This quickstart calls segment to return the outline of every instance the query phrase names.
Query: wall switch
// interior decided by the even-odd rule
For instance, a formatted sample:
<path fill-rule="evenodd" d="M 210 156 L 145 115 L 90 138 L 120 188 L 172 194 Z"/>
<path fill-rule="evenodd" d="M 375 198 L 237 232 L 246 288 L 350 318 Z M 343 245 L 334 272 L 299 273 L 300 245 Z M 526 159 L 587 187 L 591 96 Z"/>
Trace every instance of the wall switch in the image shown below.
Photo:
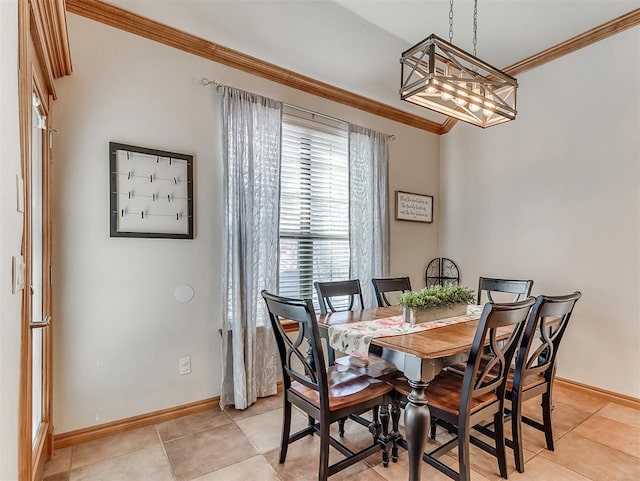
<path fill-rule="evenodd" d="M 190 357 L 179 358 L 179 374 L 182 375 L 190 374 L 191 370 Z"/>
<path fill-rule="evenodd" d="M 16 198 L 17 203 L 16 207 L 18 212 L 24 213 L 24 183 L 22 178 L 20 175 L 16 175 L 16 184 L 17 200 Z"/>
<path fill-rule="evenodd" d="M 24 260 L 22 255 L 18 256 L 12 256 L 12 291 L 14 295 L 24 288 L 24 283 L 25 271 Z"/>

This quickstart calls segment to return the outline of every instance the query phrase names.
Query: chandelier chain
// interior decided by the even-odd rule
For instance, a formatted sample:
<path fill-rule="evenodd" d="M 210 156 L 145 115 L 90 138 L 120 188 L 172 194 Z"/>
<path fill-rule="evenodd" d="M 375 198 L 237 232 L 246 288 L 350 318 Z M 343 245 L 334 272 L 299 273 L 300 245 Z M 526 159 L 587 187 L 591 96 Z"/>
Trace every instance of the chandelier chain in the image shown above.
<path fill-rule="evenodd" d="M 450 0 L 449 21 L 449 42 L 452 43 L 453 37 L 453 0 Z"/>
<path fill-rule="evenodd" d="M 477 16 L 478 12 L 477 7 L 478 0 L 474 0 L 473 26 L 473 56 L 477 58 Z"/>

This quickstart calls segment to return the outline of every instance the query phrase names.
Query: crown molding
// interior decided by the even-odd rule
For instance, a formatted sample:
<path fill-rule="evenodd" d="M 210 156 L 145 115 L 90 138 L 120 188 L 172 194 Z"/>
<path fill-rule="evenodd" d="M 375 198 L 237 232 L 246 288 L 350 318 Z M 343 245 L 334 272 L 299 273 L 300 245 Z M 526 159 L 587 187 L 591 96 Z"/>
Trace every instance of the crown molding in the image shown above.
<path fill-rule="evenodd" d="M 535 68 L 547 63 L 604 39 L 640 24 L 640 7 L 612 20 L 584 32 L 567 40 L 522 60 L 503 69 L 503 71 L 512 76 L 518 75 L 524 72 Z"/>
<path fill-rule="evenodd" d="M 284 85 L 299 90 L 413 127 L 440 135 L 448 133 L 458 121 L 449 117 L 442 125 L 388 105 L 294 72 L 152 20 L 97 0 L 66 0 L 67 11 L 160 43 L 246 72 Z M 503 69 L 508 74 L 514 76 L 542 65 L 587 46 L 640 24 L 640 8 L 639 8 L 515 63 Z"/>
<path fill-rule="evenodd" d="M 182 31 L 97 0 L 66 0 L 67 11 L 163 44 L 243 71 L 278 83 L 302 91 L 398 122 L 439 135 L 441 131 L 440 124 L 351 92 L 294 72 Z"/>
<path fill-rule="evenodd" d="M 640 7 L 612 20 L 584 32 L 567 40 L 535 54 L 507 67 L 501 70 L 512 76 L 515 76 L 538 67 L 604 39 L 640 24 Z M 457 123 L 456 119 L 450 118 L 442 124 L 442 134 L 448 133 L 453 127 Z"/>

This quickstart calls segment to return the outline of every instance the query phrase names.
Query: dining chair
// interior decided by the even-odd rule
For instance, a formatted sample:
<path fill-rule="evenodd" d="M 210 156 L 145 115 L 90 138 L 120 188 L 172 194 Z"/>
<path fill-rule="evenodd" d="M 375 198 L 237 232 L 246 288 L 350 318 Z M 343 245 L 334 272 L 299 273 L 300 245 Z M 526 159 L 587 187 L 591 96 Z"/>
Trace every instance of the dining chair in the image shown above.
<path fill-rule="evenodd" d="M 513 294 L 515 295 L 511 302 L 519 301 L 528 298 L 530 295 L 533 284 L 533 280 L 496 279 L 496 278 L 480 277 L 477 293 L 477 304 L 482 304 L 482 294 L 485 293 L 488 300 L 488 302 L 496 302 L 493 297 L 493 293 L 502 293 Z"/>
<path fill-rule="evenodd" d="M 321 282 L 315 281 L 314 286 L 316 290 L 321 314 L 326 314 L 329 312 L 350 311 L 354 309 L 355 305 L 355 299 L 357 298 L 359 302 L 358 309 L 364 309 L 364 303 L 359 279 L 352 280 Z M 331 299 L 337 297 L 347 297 L 348 303 L 347 308 L 336 308 Z M 330 366 L 336 362 L 334 350 L 328 346 L 327 352 Z M 373 354 L 379 356 L 382 350 L 377 351 L 375 346 L 372 346 Z M 351 359 L 346 359 L 341 362 L 347 362 Z"/>
<path fill-rule="evenodd" d="M 410 279 L 407 275 L 407 277 L 387 278 L 373 278 L 372 283 L 374 287 L 378 307 L 382 307 L 391 306 L 392 304 L 387 297 L 385 293 L 392 292 L 402 292 L 412 291 Z"/>
<path fill-rule="evenodd" d="M 364 303 L 359 279 L 343 281 L 314 282 L 321 314 L 326 314 L 330 312 L 349 311 L 355 308 L 364 309 Z M 336 358 L 334 349 L 327 344 L 327 354 L 329 365 L 339 364 L 369 376 L 379 378 L 397 372 L 396 366 L 392 363 L 381 358 L 382 348 L 371 345 L 369 351 L 371 355 L 366 363 L 352 356 L 343 356 Z M 383 438 L 392 439 L 396 438 L 399 413 L 399 407 L 397 403 L 392 403 L 390 410 L 388 405 L 375 406 L 372 414 L 374 423 L 381 423 Z M 346 308 L 338 308 L 333 304 L 332 299 L 338 297 L 347 297 L 348 301 Z M 345 431 L 345 418 L 339 421 L 339 435 L 343 438 Z M 398 458 L 397 447 L 394 443 L 391 459 L 396 462 Z M 388 453 L 383 452 L 383 466 L 387 466 L 389 462 Z M 350 417 L 361 424 L 366 422 L 363 418 L 356 416 Z M 390 420 L 392 424 L 392 432 L 389 436 L 389 424 Z M 356 306 L 355 299 L 358 299 L 359 306 Z"/>
<path fill-rule="evenodd" d="M 553 384 L 557 366 L 557 356 L 560 344 L 569 323 L 574 308 L 582 294 L 577 291 L 572 294 L 561 296 L 538 296 L 530 314 L 516 358 L 516 365 L 507 384 L 506 396 L 511 405 L 511 412 L 513 447 L 516 467 L 519 472 L 524 472 L 524 464 L 522 434 L 522 422 L 544 432 L 547 450 L 554 451 L 552 424 L 552 414 L 553 410 L 552 399 Z M 539 396 L 543 397 L 541 403 L 543 423 L 540 423 L 522 414 L 522 402 Z"/>
<path fill-rule="evenodd" d="M 444 370 L 432 380 L 426 390 L 426 395 L 431 414 L 448 425 L 457 436 L 433 450 L 423 455 L 423 460 L 454 480 L 470 481 L 470 443 L 497 457 L 500 476 L 507 479 L 507 469 L 503 421 L 504 395 L 512 358 L 522 336 L 528 314 L 536 299 L 530 298 L 515 303 L 486 303 L 479 321 L 463 376 Z M 470 434 L 472 427 L 486 419 L 492 419 L 495 427 L 495 447 Z M 436 458 L 458 446 L 458 472 Z M 405 379 L 395 376 L 388 379 L 398 393 L 408 397 L 412 390 Z M 510 330 L 507 340 L 499 341 L 499 335 L 505 328 Z"/>
<path fill-rule="evenodd" d="M 359 300 L 359 309 L 364 309 L 364 304 L 360 282 L 357 278 L 352 280 L 321 282 L 315 281 L 314 286 L 317 293 L 320 310 L 322 314 L 327 314 L 328 312 L 349 311 L 354 309 L 355 298 Z M 346 308 L 338 307 L 334 306 L 332 299 L 338 297 L 348 297 L 348 304 Z"/>
<path fill-rule="evenodd" d="M 318 327 L 311 299 L 290 299 L 262 291 L 274 332 L 282 368 L 284 395 L 283 424 L 279 462 L 285 463 L 288 445 L 308 435 L 318 434 L 320 438 L 320 451 L 318 481 L 326 481 L 328 477 L 377 452 L 387 450 L 386 444 L 381 440 L 376 426 L 370 426 L 372 443 L 355 453 L 337 439 L 330 435 L 330 424 L 351 415 L 362 413 L 378 405 L 390 402 L 392 387 L 383 381 L 357 372 L 340 365 L 327 366 L 321 346 Z M 307 414 L 309 421 L 308 426 L 291 435 L 292 404 Z M 286 319 L 298 323 L 298 334 L 295 339 L 289 338 L 282 328 L 280 319 Z M 343 459 L 329 466 L 329 445 L 344 455 Z"/>
<path fill-rule="evenodd" d="M 498 279 L 480 276 L 477 294 L 477 304 L 482 304 L 483 291 L 486 295 L 487 300 L 491 303 L 495 303 L 493 293 L 513 294 L 511 301 L 516 302 L 529 298 L 533 284 L 533 280 Z M 430 436 L 435 441 L 437 425 L 442 424 L 437 417 L 431 417 Z M 461 376 L 464 374 L 464 364 L 448 366 L 447 370 Z"/>

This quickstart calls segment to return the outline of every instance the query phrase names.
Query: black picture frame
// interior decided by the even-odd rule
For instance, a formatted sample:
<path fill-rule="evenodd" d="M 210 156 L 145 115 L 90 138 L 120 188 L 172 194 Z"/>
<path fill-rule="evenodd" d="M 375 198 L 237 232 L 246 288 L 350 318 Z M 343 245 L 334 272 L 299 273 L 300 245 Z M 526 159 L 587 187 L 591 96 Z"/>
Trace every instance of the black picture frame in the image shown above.
<path fill-rule="evenodd" d="M 109 142 L 110 194 L 110 237 L 185 239 L 194 239 L 194 208 L 193 155 L 160 150 L 115 142 Z M 126 164 L 124 171 L 122 164 Z"/>

